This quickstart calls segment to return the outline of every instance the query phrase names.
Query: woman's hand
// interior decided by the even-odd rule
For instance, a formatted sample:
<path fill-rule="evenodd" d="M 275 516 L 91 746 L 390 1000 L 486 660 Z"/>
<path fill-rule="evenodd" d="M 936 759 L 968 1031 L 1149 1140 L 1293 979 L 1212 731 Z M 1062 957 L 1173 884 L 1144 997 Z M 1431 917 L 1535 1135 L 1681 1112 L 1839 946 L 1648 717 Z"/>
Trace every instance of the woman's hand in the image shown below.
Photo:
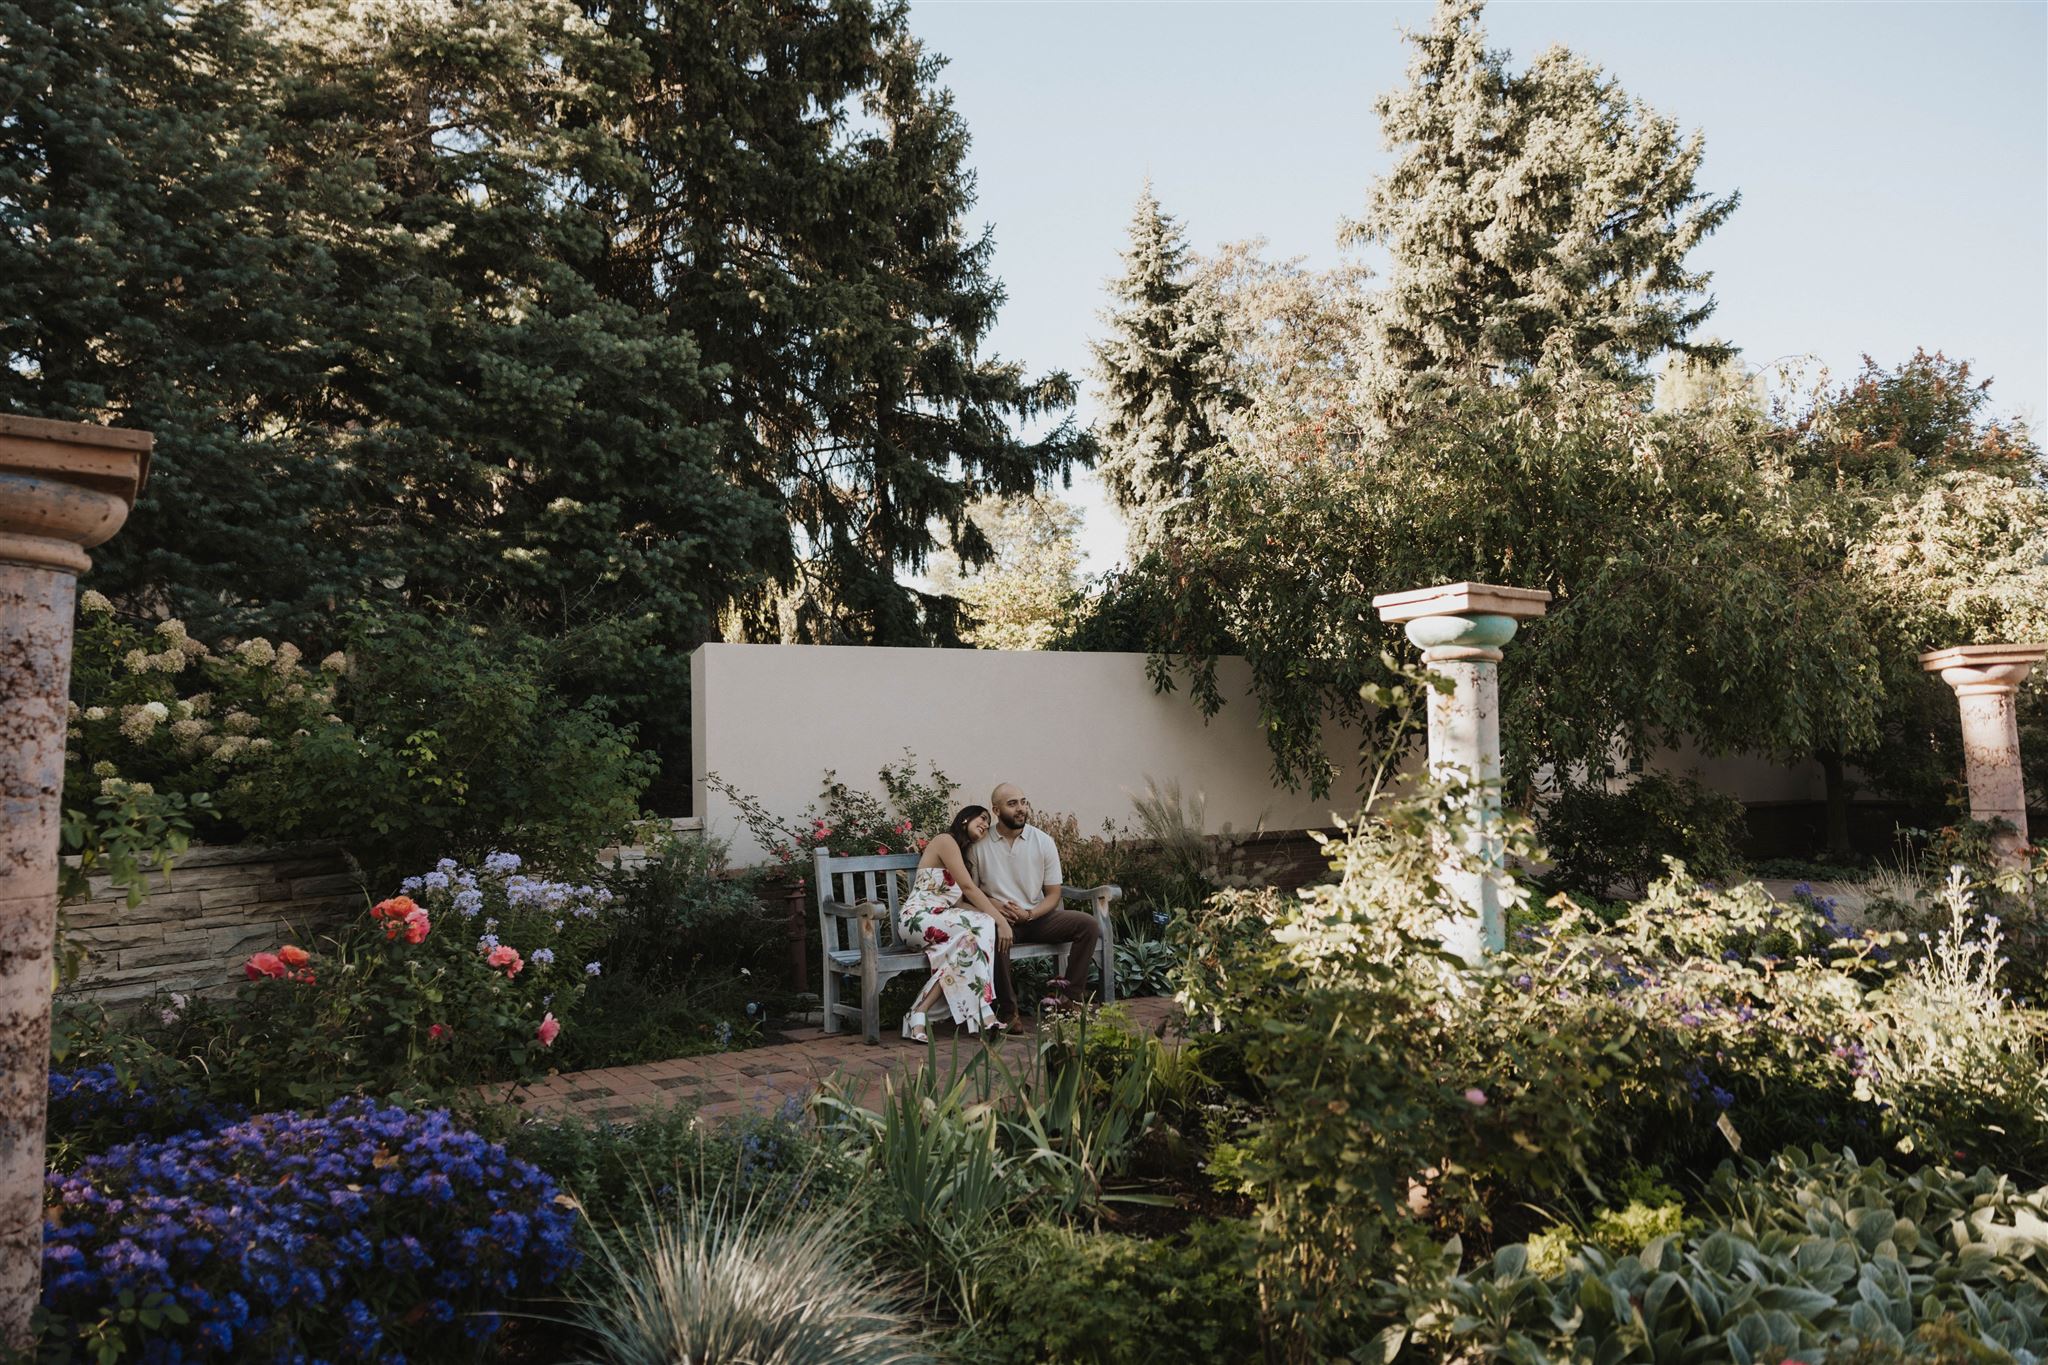
<path fill-rule="evenodd" d="M 1005 916 L 998 914 L 994 918 L 997 941 L 999 948 L 1008 946 L 1013 942 L 1014 931 L 1010 922 Z"/>

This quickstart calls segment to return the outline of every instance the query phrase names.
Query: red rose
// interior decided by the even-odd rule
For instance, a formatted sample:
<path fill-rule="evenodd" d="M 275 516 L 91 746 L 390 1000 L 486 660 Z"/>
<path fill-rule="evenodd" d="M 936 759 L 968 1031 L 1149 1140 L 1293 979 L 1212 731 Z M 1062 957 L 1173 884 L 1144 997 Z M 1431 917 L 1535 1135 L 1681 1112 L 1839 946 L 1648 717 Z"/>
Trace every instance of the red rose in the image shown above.
<path fill-rule="evenodd" d="M 943 884 L 948 887 L 953 887 L 956 883 L 950 871 L 942 869 L 942 874 Z"/>
<path fill-rule="evenodd" d="M 924 941 L 927 945 L 933 945 L 942 944 L 949 941 L 949 935 L 942 929 L 935 926 L 926 928 L 923 935 Z"/>

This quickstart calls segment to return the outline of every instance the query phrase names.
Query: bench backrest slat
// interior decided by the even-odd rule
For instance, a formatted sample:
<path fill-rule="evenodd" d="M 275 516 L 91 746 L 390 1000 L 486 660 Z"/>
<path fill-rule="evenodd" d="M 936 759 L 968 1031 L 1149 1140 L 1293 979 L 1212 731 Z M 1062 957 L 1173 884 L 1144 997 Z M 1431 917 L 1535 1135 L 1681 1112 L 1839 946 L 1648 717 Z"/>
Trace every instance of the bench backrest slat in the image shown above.
<path fill-rule="evenodd" d="M 885 951 L 896 944 L 896 919 L 903 892 L 921 856 L 915 853 L 834 857 L 824 848 L 813 852 L 813 880 L 820 913 L 821 934 L 827 951 L 858 948 L 858 939 L 851 926 L 824 913 L 823 904 L 831 900 L 847 907 L 866 900 L 887 906 L 886 922 L 880 926 L 880 943 Z"/>

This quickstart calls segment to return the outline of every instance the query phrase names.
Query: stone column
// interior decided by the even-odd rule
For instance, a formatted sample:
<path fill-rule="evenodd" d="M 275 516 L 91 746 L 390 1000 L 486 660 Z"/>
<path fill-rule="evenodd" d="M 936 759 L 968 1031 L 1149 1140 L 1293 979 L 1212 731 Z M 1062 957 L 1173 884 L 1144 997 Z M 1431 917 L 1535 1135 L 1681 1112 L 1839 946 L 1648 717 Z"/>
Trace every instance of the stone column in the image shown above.
<path fill-rule="evenodd" d="M 1428 762 L 1434 777 L 1466 780 L 1475 786 L 1479 815 L 1466 847 L 1497 872 L 1503 860 L 1498 839 L 1491 831 L 1499 818 L 1501 781 L 1497 664 L 1521 621 L 1544 615 L 1550 592 L 1467 582 L 1377 596 L 1372 602 L 1383 622 L 1405 623 L 1407 638 L 1421 650 L 1427 667 L 1455 683 L 1450 693 L 1432 693 L 1428 700 Z M 1505 946 L 1505 925 L 1493 877 L 1447 865 L 1443 883 L 1469 914 L 1444 926 L 1446 947 L 1470 963 Z"/>
<path fill-rule="evenodd" d="M 47 1079 L 62 791 L 76 577 L 91 565 L 84 549 L 107 540 L 121 527 L 146 476 L 152 440 L 150 433 L 0 415 L 0 1335 L 10 1347 L 30 1346 L 30 1315 L 39 1299 Z"/>
<path fill-rule="evenodd" d="M 1972 820 L 2006 821 L 2013 830 L 1994 837 L 1994 852 L 2000 862 L 2012 863 L 2029 841 L 2016 712 L 2016 692 L 2034 665 L 2048 655 L 2048 645 L 1990 645 L 1956 646 L 1919 655 L 1923 670 L 1939 673 L 1958 695 Z"/>

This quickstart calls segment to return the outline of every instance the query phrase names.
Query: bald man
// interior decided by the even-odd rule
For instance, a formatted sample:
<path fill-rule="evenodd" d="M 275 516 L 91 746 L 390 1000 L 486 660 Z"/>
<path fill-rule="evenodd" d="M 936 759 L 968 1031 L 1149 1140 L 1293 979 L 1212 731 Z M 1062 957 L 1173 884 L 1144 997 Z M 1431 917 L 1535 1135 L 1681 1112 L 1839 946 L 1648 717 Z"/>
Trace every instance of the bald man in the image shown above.
<path fill-rule="evenodd" d="M 1095 960 L 1101 932 L 1093 915 L 1061 908 L 1062 871 L 1056 845 L 1050 836 L 1031 824 L 1031 804 L 1017 785 L 1003 782 L 991 794 L 990 807 L 996 819 L 989 835 L 973 844 L 968 855 L 977 884 L 1011 924 L 1015 942 L 1070 945 L 1065 993 L 1070 1001 L 1085 999 L 1090 966 Z M 1009 945 L 998 947 L 995 964 L 995 1008 L 999 1018 L 1014 1020 L 1018 1008 L 1011 979 Z"/>

